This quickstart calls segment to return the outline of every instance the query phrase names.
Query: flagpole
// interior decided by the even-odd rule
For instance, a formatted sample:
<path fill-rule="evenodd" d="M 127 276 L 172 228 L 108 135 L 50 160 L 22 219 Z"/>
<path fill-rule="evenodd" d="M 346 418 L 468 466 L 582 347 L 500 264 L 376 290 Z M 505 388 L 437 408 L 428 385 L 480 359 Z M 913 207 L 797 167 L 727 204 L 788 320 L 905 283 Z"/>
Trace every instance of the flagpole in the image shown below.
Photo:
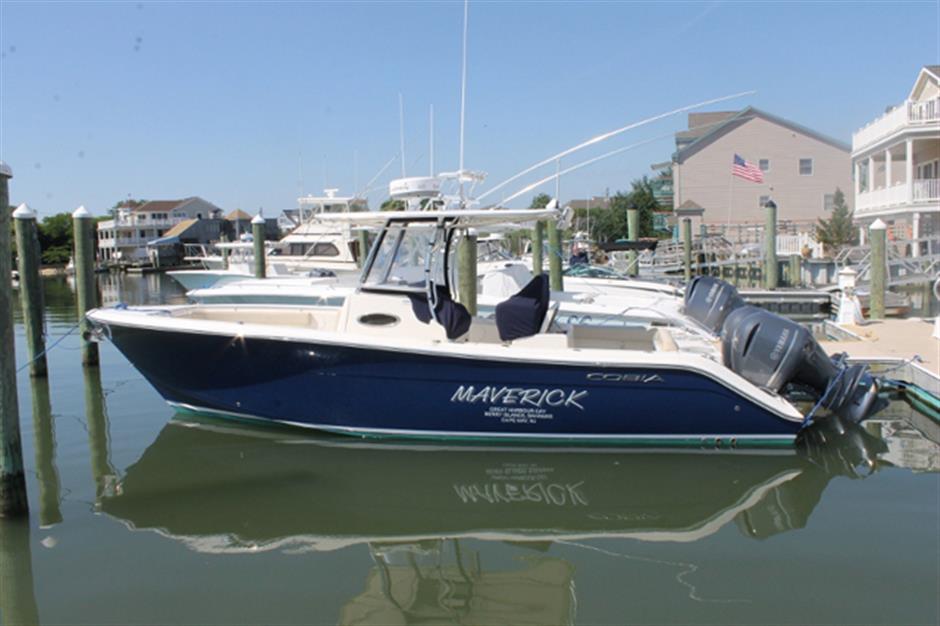
<path fill-rule="evenodd" d="M 730 231 L 732 211 L 733 196 L 734 170 L 732 167 L 729 184 L 729 193 L 728 206 L 726 230 L 726 236 L 730 238 Z M 734 166 L 734 158 L 737 153 L 733 153 L 732 163 Z"/>

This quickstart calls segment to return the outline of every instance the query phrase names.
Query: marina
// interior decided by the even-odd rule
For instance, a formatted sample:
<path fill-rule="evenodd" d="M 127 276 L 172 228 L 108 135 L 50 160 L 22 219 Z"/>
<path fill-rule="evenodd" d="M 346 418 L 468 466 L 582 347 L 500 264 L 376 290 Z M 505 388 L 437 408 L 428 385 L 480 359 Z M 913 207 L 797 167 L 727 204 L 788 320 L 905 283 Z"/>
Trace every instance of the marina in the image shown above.
<path fill-rule="evenodd" d="M 100 367 L 81 369 L 78 362 L 79 337 L 72 333 L 49 353 L 49 382 L 18 373 L 32 523 L 0 520 L 7 573 L 17 584 L 4 590 L 4 615 L 26 616 L 29 623 L 232 623 L 385 623 L 394 618 L 407 621 L 519 623 L 622 623 L 654 611 L 675 623 L 928 622 L 935 616 L 937 486 L 940 428 L 899 399 L 861 427 L 816 431 L 807 443 L 789 451 L 616 449 L 610 450 L 384 444 L 175 414 L 109 343 L 101 344 Z M 74 293 L 64 277 L 43 281 L 50 344 L 75 325 Z M 121 289 L 129 304 L 185 303 L 185 293 L 168 277 L 126 275 Z M 887 611 L 880 591 L 898 577 L 905 579 L 903 598 Z M 261 570 L 267 587 L 277 590 L 277 606 L 256 600 Z M 772 591 L 781 584 L 806 599 L 796 604 Z M 24 331 L 17 313 L 17 362 L 26 351 Z M 819 589 L 832 589 L 836 580 L 841 600 L 834 604 Z"/>
<path fill-rule="evenodd" d="M 4 4 L 0 30 L 3 81 L 0 168 L 0 626 L 335 624 L 611 625 L 616 624 L 940 624 L 940 65 L 934 65 L 937 22 L 875 2 L 859 7 L 667 3 L 473 3 L 455 3 Z M 830 33 L 847 33 L 849 43 L 879 41 L 904 28 L 869 64 L 853 63 Z M 727 46 L 762 51 L 771 39 L 788 54 L 741 55 L 729 64 Z"/>

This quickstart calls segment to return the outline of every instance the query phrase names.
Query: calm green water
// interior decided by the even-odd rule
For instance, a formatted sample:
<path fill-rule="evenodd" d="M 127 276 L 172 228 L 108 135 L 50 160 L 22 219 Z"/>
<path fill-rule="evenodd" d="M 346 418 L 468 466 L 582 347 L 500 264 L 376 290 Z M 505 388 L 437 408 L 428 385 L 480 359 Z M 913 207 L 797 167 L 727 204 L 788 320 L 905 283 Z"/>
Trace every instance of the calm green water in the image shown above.
<path fill-rule="evenodd" d="M 2 623 L 87 624 L 821 624 L 936 624 L 940 618 L 940 429 L 899 401 L 891 404 L 864 428 L 824 428 L 814 431 L 806 447 L 784 452 L 616 451 L 383 445 L 176 415 L 111 345 L 101 345 L 101 370 L 79 367 L 78 338 L 72 335 L 50 354 L 49 384 L 19 376 L 20 403 L 32 515 L 28 524 L 0 523 Z M 182 301 L 182 293 L 163 277 L 103 279 L 104 300 L 137 303 Z M 49 332 L 56 338 L 74 324 L 73 294 L 65 279 L 46 281 Z M 17 349 L 20 363 L 26 346 L 19 327 Z"/>

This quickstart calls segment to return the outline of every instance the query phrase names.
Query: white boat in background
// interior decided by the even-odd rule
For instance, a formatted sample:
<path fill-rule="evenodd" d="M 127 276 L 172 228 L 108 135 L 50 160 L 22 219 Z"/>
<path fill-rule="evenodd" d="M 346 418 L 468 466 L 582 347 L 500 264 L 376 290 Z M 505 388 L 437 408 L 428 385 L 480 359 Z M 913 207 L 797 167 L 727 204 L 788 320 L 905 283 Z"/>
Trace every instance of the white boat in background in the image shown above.
<path fill-rule="evenodd" d="M 353 284 L 359 273 L 360 254 L 358 238 L 348 224 L 323 223 L 316 218 L 325 214 L 345 213 L 368 210 L 366 202 L 360 198 L 337 196 L 337 189 L 327 189 L 324 196 L 304 196 L 298 199 L 300 224 L 278 242 L 266 242 L 266 275 L 281 278 L 295 275 L 305 278 L 312 276 L 336 276 Z M 215 251 L 210 253 L 205 246 L 199 246 L 198 254 L 187 255 L 186 260 L 201 264 L 203 269 L 173 271 L 167 273 L 189 291 L 225 285 L 256 277 L 251 235 L 245 233 L 239 242 L 222 242 L 214 245 Z"/>

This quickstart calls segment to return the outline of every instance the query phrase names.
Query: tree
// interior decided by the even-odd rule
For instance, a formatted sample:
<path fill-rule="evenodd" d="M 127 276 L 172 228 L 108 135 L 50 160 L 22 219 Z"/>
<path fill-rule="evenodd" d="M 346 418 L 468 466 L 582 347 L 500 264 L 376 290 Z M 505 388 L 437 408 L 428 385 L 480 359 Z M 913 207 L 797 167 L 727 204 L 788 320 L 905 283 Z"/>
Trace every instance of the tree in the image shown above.
<path fill-rule="evenodd" d="M 380 207 L 380 211 L 403 211 L 406 207 L 405 202 L 399 199 L 389 198 L 383 202 Z"/>
<path fill-rule="evenodd" d="M 43 264 L 54 264 L 67 263 L 71 255 L 73 238 L 72 225 L 72 218 L 70 214 L 65 212 L 45 217 L 38 226 L 38 234 Z"/>
<path fill-rule="evenodd" d="M 535 209 L 540 209 L 545 208 L 552 199 L 550 195 L 543 193 L 541 193 L 535 196 L 534 196 L 530 204 L 530 208 Z"/>
<path fill-rule="evenodd" d="M 855 242 L 856 232 L 853 221 L 853 213 L 846 204 L 844 195 L 840 188 L 836 188 L 834 195 L 832 212 L 830 219 L 819 219 L 816 231 L 816 239 L 828 249 L 832 250 Z"/>
<path fill-rule="evenodd" d="M 632 209 L 639 210 L 639 229 L 638 238 L 655 236 L 653 215 L 659 205 L 653 193 L 652 185 L 647 176 L 634 180 L 631 184 L 631 190 L 628 194 L 620 191 L 610 198 L 609 209 L 592 209 L 592 228 L 591 236 L 596 241 L 611 241 L 628 238 L 627 210 Z"/>

